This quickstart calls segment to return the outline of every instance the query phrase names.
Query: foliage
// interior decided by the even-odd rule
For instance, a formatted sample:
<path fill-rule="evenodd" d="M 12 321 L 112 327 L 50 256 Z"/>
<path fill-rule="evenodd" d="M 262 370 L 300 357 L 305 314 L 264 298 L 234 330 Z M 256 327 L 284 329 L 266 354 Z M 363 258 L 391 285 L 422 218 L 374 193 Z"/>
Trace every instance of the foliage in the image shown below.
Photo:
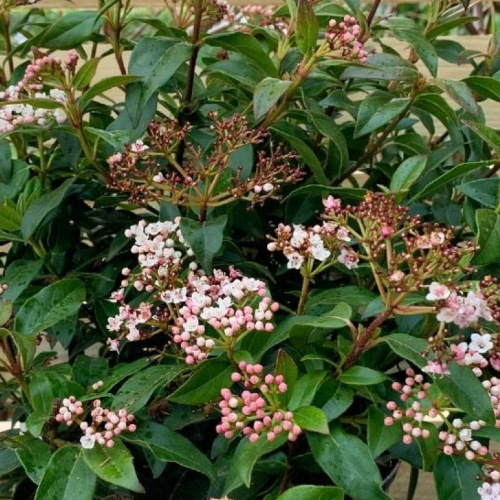
<path fill-rule="evenodd" d="M 484 120 L 484 107 L 500 99 L 498 38 L 495 34 L 486 53 L 470 52 L 444 35 L 470 27 L 478 8 L 466 2 L 433 1 L 416 16 L 385 16 L 385 7 L 364 11 L 356 1 L 287 2 L 275 10 L 252 6 L 234 10 L 220 0 L 185 0 L 169 3 L 161 18 L 133 10 L 128 0 L 105 0 L 93 11 L 70 10 L 57 14 L 31 2 L 1 2 L 0 19 L 5 60 L 0 77 L 0 233 L 3 273 L 0 296 L 0 406 L 18 427 L 0 434 L 0 497 L 13 499 L 62 500 L 137 498 L 267 500 L 387 499 L 386 472 L 400 460 L 434 473 L 440 500 L 491 498 L 500 491 L 500 467 L 488 444 L 498 440 L 500 377 L 499 193 L 500 137 Z M 461 82 L 440 77 L 442 62 L 470 67 L 470 75 Z M 395 38 L 411 46 L 401 55 L 391 45 Z M 117 71 L 103 78 L 99 71 L 114 64 Z"/>

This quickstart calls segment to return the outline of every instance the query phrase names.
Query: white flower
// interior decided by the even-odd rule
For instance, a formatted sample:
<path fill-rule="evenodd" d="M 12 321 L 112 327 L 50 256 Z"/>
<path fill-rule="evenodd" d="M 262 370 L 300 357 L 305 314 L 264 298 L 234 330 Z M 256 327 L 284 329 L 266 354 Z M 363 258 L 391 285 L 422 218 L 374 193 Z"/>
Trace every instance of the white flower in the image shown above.
<path fill-rule="evenodd" d="M 426 296 L 426 299 L 430 301 L 444 300 L 448 298 L 451 292 L 448 287 L 437 282 L 432 282 L 429 288 L 429 292 Z"/>
<path fill-rule="evenodd" d="M 315 246 L 311 248 L 311 252 L 314 258 L 319 261 L 322 262 L 328 258 L 330 256 L 331 252 L 323 247 L 324 246 Z"/>
<path fill-rule="evenodd" d="M 294 224 L 294 231 L 291 238 L 290 243 L 293 247 L 298 249 L 302 247 L 309 236 L 307 231 L 305 230 L 304 230 L 303 226 Z"/>
<path fill-rule="evenodd" d="M 192 316 L 187 319 L 183 325 L 183 327 L 184 331 L 189 332 L 195 332 L 197 329 L 199 325 L 198 317 L 196 316 Z"/>
<path fill-rule="evenodd" d="M 464 428 L 459 431 L 459 435 L 460 439 L 464 442 L 471 441 L 472 439 L 472 431 L 468 428 Z"/>
<path fill-rule="evenodd" d="M 473 333 L 470 338 L 471 342 L 469 344 L 469 349 L 478 353 L 485 353 L 489 351 L 489 350 L 493 348 L 493 342 L 491 342 L 491 334 L 484 334 L 482 335 L 477 333 Z"/>
<path fill-rule="evenodd" d="M 91 449 L 94 447 L 95 443 L 95 436 L 91 434 L 86 434 L 80 438 L 80 442 L 82 447 L 86 449 Z"/>
<path fill-rule="evenodd" d="M 356 254 L 353 252 L 345 248 L 343 248 L 340 254 L 337 259 L 339 263 L 344 264 L 347 269 L 351 270 L 357 268 L 359 260 Z"/>
<path fill-rule="evenodd" d="M 478 488 L 478 492 L 481 496 L 481 500 L 500 500 L 500 484 L 498 483 L 491 484 L 486 482 L 484 482 L 481 487 Z"/>
<path fill-rule="evenodd" d="M 287 267 L 289 269 L 300 269 L 304 261 L 304 257 L 302 256 L 297 252 L 293 252 L 287 255 L 288 260 Z"/>
<path fill-rule="evenodd" d="M 464 364 L 467 366 L 474 365 L 478 365 L 482 364 L 485 360 L 485 358 L 479 353 L 476 352 L 472 354 L 470 353 L 466 353 L 464 359 Z"/>

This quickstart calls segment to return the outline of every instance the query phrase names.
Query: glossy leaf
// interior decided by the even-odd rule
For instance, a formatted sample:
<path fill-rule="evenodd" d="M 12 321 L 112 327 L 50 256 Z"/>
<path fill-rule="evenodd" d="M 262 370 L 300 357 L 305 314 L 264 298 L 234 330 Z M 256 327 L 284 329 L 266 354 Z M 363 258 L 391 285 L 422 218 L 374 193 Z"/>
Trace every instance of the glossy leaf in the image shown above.
<path fill-rule="evenodd" d="M 86 464 L 98 477 L 104 481 L 124 488 L 139 493 L 144 493 L 144 489 L 138 479 L 133 464 L 133 460 L 132 456 L 124 444 L 120 440 L 116 439 L 112 448 L 96 444 L 92 449 L 82 449 L 83 457 Z"/>
<path fill-rule="evenodd" d="M 381 338 L 389 344 L 390 348 L 398 355 L 419 367 L 424 367 L 427 363 L 422 354 L 428 347 L 427 340 L 404 334 L 395 333 Z"/>
<path fill-rule="evenodd" d="M 202 473 L 214 482 L 217 482 L 217 475 L 214 467 L 207 457 L 192 444 L 190 440 L 176 433 L 167 427 L 150 421 L 145 423 L 141 421 L 138 425 L 137 431 L 132 434 L 125 435 L 126 440 L 144 447 L 151 451 L 155 458 L 161 461 L 170 462 L 174 462 L 182 466 Z"/>
<path fill-rule="evenodd" d="M 16 316 L 15 331 L 24 335 L 34 335 L 56 324 L 60 321 L 74 314 L 78 311 L 85 299 L 85 288 L 82 282 L 77 279 L 63 279 L 44 288 L 26 301 Z"/>
<path fill-rule="evenodd" d="M 119 76 L 113 76 L 105 78 L 95 83 L 84 93 L 83 93 L 78 102 L 81 109 L 85 109 L 90 102 L 95 98 L 116 87 L 126 85 L 132 82 L 139 80 L 140 76 L 128 75 L 121 75 Z"/>
<path fill-rule="evenodd" d="M 35 200 L 29 207 L 23 217 L 21 229 L 24 240 L 27 241 L 38 228 L 45 218 L 50 212 L 61 204 L 73 184 L 75 179 L 68 179 L 57 188 Z"/>
<path fill-rule="evenodd" d="M 372 405 L 369 408 L 368 412 L 367 441 L 372 457 L 375 459 L 401 439 L 402 435 L 401 429 L 398 425 L 388 426 L 384 424 L 385 413 L 378 408 Z"/>
<path fill-rule="evenodd" d="M 405 111 L 409 109 L 410 99 L 406 98 L 400 98 L 388 99 L 385 97 L 376 97 L 372 99 L 368 98 L 363 100 L 360 106 L 354 134 L 354 138 L 360 137 L 367 134 L 371 133 L 387 124 L 399 116 L 404 115 Z"/>
<path fill-rule="evenodd" d="M 495 211 L 486 209 L 480 209 L 476 211 L 476 223 L 478 230 L 478 234 L 477 238 L 480 249 L 473 258 L 473 263 L 479 265 L 497 262 L 500 257 L 500 217 Z"/>
<path fill-rule="evenodd" d="M 320 409 L 314 406 L 305 406 L 299 408 L 293 412 L 294 417 L 294 421 L 302 430 L 322 434 L 328 435 L 329 431 L 328 422 L 325 413 Z"/>
<path fill-rule="evenodd" d="M 448 79 L 435 79 L 434 83 L 444 90 L 444 92 L 463 109 L 469 113 L 477 117 L 479 116 L 479 108 L 469 87 L 464 83 Z"/>
<path fill-rule="evenodd" d="M 34 483 L 39 484 L 46 469 L 51 457 L 51 453 L 49 445 L 43 441 L 35 438 L 29 435 L 20 435 L 8 440 L 8 446 L 13 449 L 26 472 L 28 476 Z"/>
<path fill-rule="evenodd" d="M 391 177 L 390 186 L 391 191 L 395 192 L 406 191 L 418 180 L 426 168 L 427 162 L 427 157 L 425 156 L 419 155 L 408 158 L 402 162 Z"/>
<path fill-rule="evenodd" d="M 434 477 L 438 499 L 441 500 L 469 500 L 478 496 L 477 489 L 479 484 L 476 480 L 476 476 L 481 476 L 482 472 L 480 467 L 476 462 L 468 460 L 463 456 L 458 455 L 448 456 L 444 454 L 440 454 L 434 468 Z"/>
<path fill-rule="evenodd" d="M 318 42 L 318 32 L 319 30 L 318 21 L 312 5 L 306 0 L 298 0 L 295 30 L 296 44 L 302 53 L 308 55 L 315 49 Z"/>
<path fill-rule="evenodd" d="M 96 485 L 96 475 L 88 468 L 83 459 L 82 454 L 82 449 L 78 446 L 70 445 L 58 449 L 51 458 L 46 469 L 36 493 L 35 500 L 92 500 L 94 497 L 94 492 Z"/>
<path fill-rule="evenodd" d="M 6 269 L 4 277 L 2 277 L 2 283 L 7 285 L 8 289 L 1 294 L 0 301 L 12 300 L 12 301 L 16 300 L 19 296 L 37 276 L 43 265 L 43 258 L 35 261 L 19 259 L 13 262 Z"/>
<path fill-rule="evenodd" d="M 233 366 L 224 360 L 218 359 L 205 361 L 190 378 L 169 397 L 171 401 L 183 404 L 194 405 L 202 404 L 217 398 L 220 396 L 220 390 L 224 387 L 229 387 L 231 384 L 231 374 L 234 370 Z"/>
<path fill-rule="evenodd" d="M 500 180 L 496 178 L 480 179 L 471 181 L 458 185 L 456 189 L 468 197 L 476 201 L 485 207 L 493 209 L 496 209 L 499 204 Z"/>
<path fill-rule="evenodd" d="M 218 217 L 204 222 L 200 222 L 185 218 L 181 219 L 180 228 L 183 236 L 192 249 L 198 261 L 206 272 L 211 272 L 213 258 L 222 246 L 224 230 L 227 222 L 227 215 L 222 215 Z"/>
<path fill-rule="evenodd" d="M 495 78 L 484 76 L 471 76 L 462 80 L 470 89 L 485 98 L 494 100 L 500 103 L 500 81 Z"/>
<path fill-rule="evenodd" d="M 494 421 L 493 411 L 489 397 L 486 391 L 478 379 L 468 367 L 453 363 L 448 366 L 450 374 L 445 376 L 436 378 L 436 384 L 444 395 L 448 397 L 456 407 L 461 409 L 472 418 L 486 421 L 488 424 Z"/>
<path fill-rule="evenodd" d="M 290 410 L 294 410 L 297 408 L 304 406 L 309 406 L 312 402 L 316 394 L 316 392 L 327 374 L 327 372 L 322 370 L 317 370 L 306 373 L 296 383 L 291 396 L 288 406 Z"/>
<path fill-rule="evenodd" d="M 492 149 L 496 157 L 500 159 L 500 135 L 496 131 L 484 124 L 478 122 L 464 121 L 464 124 L 470 128 L 484 140 Z"/>
<path fill-rule="evenodd" d="M 87 61 L 80 67 L 75 76 L 73 80 L 73 85 L 77 90 L 81 90 L 90 85 L 90 84 L 96 73 L 100 60 L 100 58 L 92 58 Z"/>
<path fill-rule="evenodd" d="M 17 210 L 13 207 L 4 203 L 3 205 L 0 205 L 0 229 L 7 231 L 20 231 L 22 219 Z"/>
<path fill-rule="evenodd" d="M 369 57 L 367 63 L 359 66 L 349 66 L 343 73 L 341 77 L 343 80 L 350 79 L 391 80 L 410 82 L 417 80 L 418 76 L 418 72 L 415 67 L 399 56 L 391 54 L 376 54 Z"/>
<path fill-rule="evenodd" d="M 344 500 L 344 493 L 340 488 L 327 486 L 316 486 L 302 485 L 290 488 L 278 497 L 277 500 Z"/>
<path fill-rule="evenodd" d="M 379 384 L 387 380 L 387 376 L 380 372 L 367 367 L 361 366 L 353 366 L 339 375 L 339 381 L 345 384 L 350 385 L 374 385 Z"/>
<path fill-rule="evenodd" d="M 328 436 L 317 434 L 308 434 L 308 439 L 311 450 L 316 461 L 327 475 L 349 495 L 359 500 L 391 500 L 381 489 L 382 480 L 379 471 L 372 458 L 368 446 L 358 438 L 348 433 L 339 425 L 335 425 Z"/>

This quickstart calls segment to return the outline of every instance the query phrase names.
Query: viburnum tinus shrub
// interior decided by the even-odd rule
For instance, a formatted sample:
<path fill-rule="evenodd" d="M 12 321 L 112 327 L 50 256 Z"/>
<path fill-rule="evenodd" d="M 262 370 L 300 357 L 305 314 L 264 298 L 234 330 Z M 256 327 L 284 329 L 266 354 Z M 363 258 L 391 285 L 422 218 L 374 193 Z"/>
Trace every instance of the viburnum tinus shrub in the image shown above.
<path fill-rule="evenodd" d="M 446 37 L 474 21 L 467 2 L 435 1 L 415 16 L 397 17 L 385 6 L 291 1 L 274 9 L 250 5 L 235 9 L 219 0 L 168 1 L 159 17 L 134 9 L 130 1 L 103 1 L 92 12 L 71 8 L 62 14 L 28 2 L 0 2 L 3 67 L 0 77 L 0 239 L 3 246 L 0 303 L 0 403 L 4 416 L 18 426 L 0 434 L 0 497 L 13 499 L 68 500 L 154 498 L 260 500 L 381 500 L 390 498 L 387 488 L 400 460 L 434 474 L 439 499 L 500 499 L 500 466 L 493 442 L 500 440 L 500 307 L 499 136 L 485 121 L 484 110 L 500 98 L 498 40 L 494 35 L 486 51 L 474 53 Z M 441 62 L 470 67 L 470 76 L 460 81 L 438 77 Z"/>

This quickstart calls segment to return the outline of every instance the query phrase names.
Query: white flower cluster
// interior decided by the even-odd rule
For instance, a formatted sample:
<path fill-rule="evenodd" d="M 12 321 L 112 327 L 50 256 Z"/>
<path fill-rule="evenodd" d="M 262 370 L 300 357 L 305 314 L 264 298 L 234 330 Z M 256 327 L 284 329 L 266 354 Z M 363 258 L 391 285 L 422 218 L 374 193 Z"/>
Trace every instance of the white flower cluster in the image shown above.
<path fill-rule="evenodd" d="M 481 487 L 477 490 L 480 496 L 480 500 L 500 500 L 500 483 L 491 484 L 487 482 L 484 482 Z"/>
<path fill-rule="evenodd" d="M 50 121 L 54 121 L 60 124 L 66 121 L 65 109 L 61 108 L 51 109 L 37 108 L 29 104 L 21 102 L 25 97 L 23 94 L 23 89 L 21 85 L 9 87 L 0 93 L 0 100 L 8 102 L 12 101 L 12 104 L 8 104 L 0 107 L 0 133 L 5 133 L 10 132 L 25 124 L 34 124 L 44 126 Z M 48 95 L 43 92 L 37 92 L 34 97 L 38 99 L 49 99 L 62 104 L 66 104 L 66 94 L 62 91 L 58 89 L 51 89 Z"/>

